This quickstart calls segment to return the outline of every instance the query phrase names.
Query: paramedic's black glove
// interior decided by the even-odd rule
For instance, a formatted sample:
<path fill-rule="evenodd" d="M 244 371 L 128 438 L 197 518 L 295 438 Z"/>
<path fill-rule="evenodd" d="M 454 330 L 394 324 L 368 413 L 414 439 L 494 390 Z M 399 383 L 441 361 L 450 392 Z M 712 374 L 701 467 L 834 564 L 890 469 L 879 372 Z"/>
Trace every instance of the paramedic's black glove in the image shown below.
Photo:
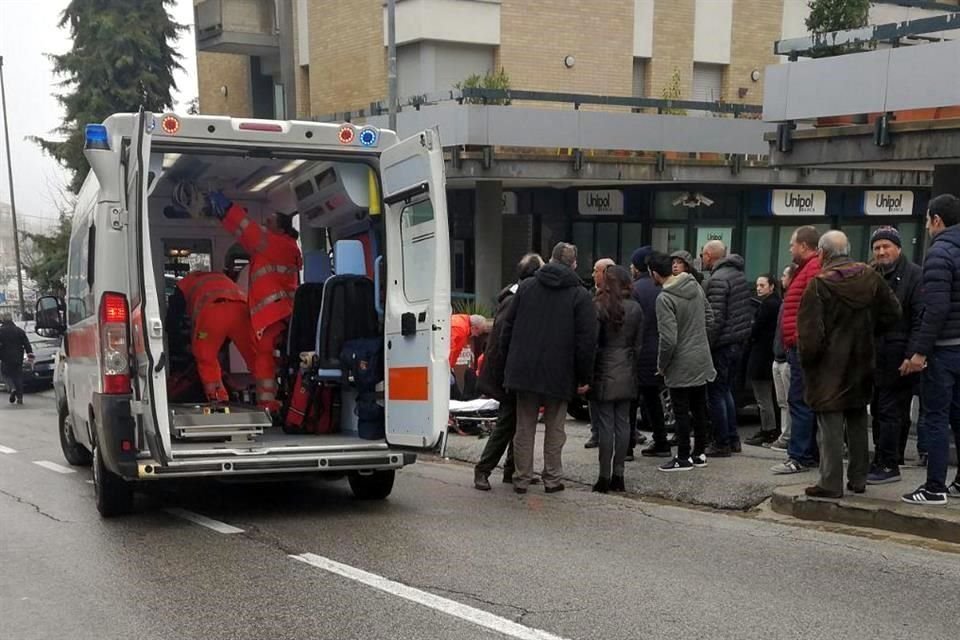
<path fill-rule="evenodd" d="M 232 202 L 220 191 L 207 193 L 207 198 L 208 208 L 211 214 L 222 220 L 225 215 L 227 210 L 232 206 Z"/>

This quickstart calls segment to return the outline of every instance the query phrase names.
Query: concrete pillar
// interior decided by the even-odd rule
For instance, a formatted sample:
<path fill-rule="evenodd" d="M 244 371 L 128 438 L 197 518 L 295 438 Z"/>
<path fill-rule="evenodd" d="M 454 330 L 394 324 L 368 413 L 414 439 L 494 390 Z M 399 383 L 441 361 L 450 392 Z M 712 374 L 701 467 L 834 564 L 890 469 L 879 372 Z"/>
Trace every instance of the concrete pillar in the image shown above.
<path fill-rule="evenodd" d="M 502 233 L 503 227 L 502 204 L 502 183 L 494 181 L 477 181 L 475 190 L 474 225 L 475 248 L 475 290 L 477 302 L 492 309 L 497 295 L 503 286 L 502 277 Z"/>
<path fill-rule="evenodd" d="M 960 196 L 960 165 L 952 165 L 937 165 L 934 167 L 932 197 L 946 193 Z"/>

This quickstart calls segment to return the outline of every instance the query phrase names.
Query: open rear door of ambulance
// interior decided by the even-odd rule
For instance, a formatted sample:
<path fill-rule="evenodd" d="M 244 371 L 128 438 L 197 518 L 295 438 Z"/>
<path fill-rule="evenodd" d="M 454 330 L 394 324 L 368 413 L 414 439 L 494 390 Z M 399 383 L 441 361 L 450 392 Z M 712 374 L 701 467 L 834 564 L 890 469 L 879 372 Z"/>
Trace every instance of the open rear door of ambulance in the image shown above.
<path fill-rule="evenodd" d="M 437 445 L 447 425 L 449 409 L 450 372 L 448 362 L 451 307 L 449 241 L 442 151 L 437 130 L 426 130 L 381 152 L 380 164 L 385 210 L 387 265 L 385 324 L 385 370 L 386 439 L 389 445 L 430 450 Z"/>
<path fill-rule="evenodd" d="M 150 158 L 151 134 L 157 125 L 158 116 L 141 110 L 135 119 L 126 167 L 125 180 L 129 226 L 128 243 L 130 271 L 130 296 L 129 305 L 132 338 L 136 360 L 136 377 L 134 391 L 140 401 L 142 428 L 153 459 L 164 465 L 171 456 L 171 442 L 166 381 L 166 356 L 164 348 L 160 293 L 157 289 L 149 219 L 147 196 L 150 181 L 157 176 L 150 176 Z"/>

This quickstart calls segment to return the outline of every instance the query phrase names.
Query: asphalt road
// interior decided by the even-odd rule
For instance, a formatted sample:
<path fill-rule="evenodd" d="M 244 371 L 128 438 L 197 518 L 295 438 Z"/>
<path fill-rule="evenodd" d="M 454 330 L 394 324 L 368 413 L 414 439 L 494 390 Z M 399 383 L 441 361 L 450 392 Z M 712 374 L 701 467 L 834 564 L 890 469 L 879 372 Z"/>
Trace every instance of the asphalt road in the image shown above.
<path fill-rule="evenodd" d="M 547 497 L 536 487 L 524 498 L 498 484 L 487 494 L 473 490 L 471 469 L 458 463 L 422 462 L 401 472 L 392 498 L 380 503 L 354 502 L 345 483 L 238 484 L 193 483 L 144 495 L 135 515 L 104 522 L 95 512 L 89 469 L 65 473 L 40 461 L 62 465 L 51 398 L 30 395 L 24 408 L 0 406 L 0 638 L 257 638 L 665 638 L 904 638 L 930 640 L 957 638 L 960 615 L 960 556 L 886 541 L 795 527 L 710 511 L 685 509 L 590 493 L 580 488 Z M 183 509 L 243 531 L 223 534 L 166 509 Z"/>

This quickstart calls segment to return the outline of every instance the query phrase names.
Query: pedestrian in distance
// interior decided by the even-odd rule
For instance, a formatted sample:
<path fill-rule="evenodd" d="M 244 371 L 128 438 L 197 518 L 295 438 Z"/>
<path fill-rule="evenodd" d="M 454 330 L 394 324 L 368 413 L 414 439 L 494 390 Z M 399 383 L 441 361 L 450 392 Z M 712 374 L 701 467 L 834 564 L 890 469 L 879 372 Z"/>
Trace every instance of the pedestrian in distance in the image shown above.
<path fill-rule="evenodd" d="M 778 314 L 776 332 L 774 336 L 772 347 L 774 359 L 772 365 L 772 375 L 777 403 L 780 410 L 780 436 L 773 442 L 769 444 L 770 450 L 786 453 L 789 444 L 791 429 L 791 417 L 788 399 L 790 387 L 790 366 L 787 360 L 787 354 L 783 341 L 783 318 L 784 308 L 781 303 Z M 780 279 L 781 291 L 787 291 L 797 271 L 796 265 L 791 263 L 783 271 Z"/>
<path fill-rule="evenodd" d="M 947 480 L 951 407 L 960 404 L 960 199 L 951 194 L 943 194 L 931 199 L 926 214 L 926 229 L 932 240 L 924 260 L 922 279 L 922 302 L 924 306 L 920 327 L 909 344 L 910 357 L 901 367 L 901 374 L 906 375 L 923 372 L 923 417 L 927 450 L 927 477 L 925 483 L 902 498 L 907 503 L 921 505 L 947 505 L 949 494 L 960 498 L 960 473 L 948 487 Z M 953 422 L 952 427 L 956 441 L 960 445 L 960 422 Z"/>
<path fill-rule="evenodd" d="M 797 344 L 797 316 L 802 296 L 808 285 L 821 269 L 818 246 L 820 235 L 814 226 L 803 226 L 794 231 L 790 239 L 791 256 L 798 270 L 783 298 L 782 336 L 790 371 L 789 402 L 791 419 L 790 434 L 786 460 L 772 467 L 771 471 L 778 475 L 806 472 L 819 466 L 819 456 L 816 433 L 816 422 L 814 414 L 804 399 L 805 381 L 803 371 L 800 365 Z"/>
<path fill-rule="evenodd" d="M 518 281 L 503 289 L 498 296 L 493 324 L 484 353 L 484 365 L 478 378 L 478 391 L 499 401 L 497 420 L 476 466 L 474 484 L 477 489 L 487 491 L 491 489 L 489 477 L 505 453 L 503 480 L 504 484 L 512 484 L 515 469 L 513 441 L 516 430 L 516 395 L 503 388 L 505 363 L 500 356 L 500 336 L 503 326 L 502 320 L 512 304 L 520 284 L 535 274 L 543 265 L 543 260 L 538 254 L 533 253 L 523 256 L 517 268 Z M 531 477 L 531 484 L 536 481 Z"/>
<path fill-rule="evenodd" d="M 708 417 L 706 386 L 718 376 L 711 359 L 707 329 L 712 313 L 702 288 L 689 273 L 673 274 L 670 258 L 663 254 L 652 256 L 648 261 L 652 276 L 663 288 L 656 302 L 656 318 L 659 333 L 658 354 L 658 366 L 668 389 L 675 416 L 678 442 L 677 455 L 658 469 L 667 472 L 684 471 L 706 466 L 707 460 L 705 453 Z M 690 450 L 691 412 L 693 420 L 694 446 Z"/>
<path fill-rule="evenodd" d="M 806 383 L 805 398 L 809 407 L 815 412 L 819 427 L 820 475 L 818 483 L 805 489 L 806 496 L 821 498 L 841 498 L 844 492 L 843 452 L 845 434 L 849 447 L 849 457 L 847 489 L 856 493 L 864 493 L 870 464 L 867 424 L 867 406 L 872 398 L 875 368 L 875 334 L 890 330 L 900 319 L 900 304 L 884 278 L 866 264 L 852 260 L 849 256 L 850 247 L 846 235 L 839 231 L 829 231 L 819 239 L 818 248 L 822 269 L 812 280 L 802 296 L 797 318 L 798 345 L 800 361 Z"/>
<path fill-rule="evenodd" d="M 594 288 L 593 292 L 596 297 L 601 291 L 604 284 L 604 275 L 608 267 L 615 265 L 615 261 L 610 258 L 601 258 L 595 262 L 592 273 Z M 587 449 L 597 448 L 599 445 L 597 423 L 591 414 L 590 427 L 590 436 L 588 440 L 583 447 Z"/>
<path fill-rule="evenodd" d="M 11 313 L 1 313 L 0 318 L 0 373 L 10 390 L 9 403 L 23 405 L 23 363 L 25 355 L 31 362 L 34 358 L 33 349 L 25 332 L 14 323 Z"/>
<path fill-rule="evenodd" d="M 599 476 L 593 487 L 594 492 L 625 491 L 624 464 L 629 445 L 630 431 L 629 411 L 639 389 L 638 370 L 639 354 L 643 346 L 643 312 L 639 304 L 631 298 L 632 282 L 628 270 L 618 266 L 607 267 L 597 296 L 594 300 L 598 319 L 597 347 L 593 376 L 589 393 L 591 421 L 597 425 L 599 440 Z"/>
<path fill-rule="evenodd" d="M 781 301 L 776 280 L 772 274 L 763 274 L 756 279 L 756 293 L 760 302 L 755 314 L 751 329 L 749 353 L 746 371 L 746 376 L 750 383 L 760 411 L 761 425 L 760 431 L 745 443 L 755 446 L 761 446 L 775 441 L 780 436 L 774 400 L 773 378 L 774 340 L 777 330 Z"/>
<path fill-rule="evenodd" d="M 906 360 L 912 336 L 919 330 L 922 316 L 921 287 L 923 270 L 903 256 L 901 236 L 896 228 L 885 226 L 876 230 L 871 237 L 874 269 L 883 277 L 898 299 L 902 313 L 900 321 L 888 330 L 877 337 L 875 385 L 871 407 L 873 439 L 875 454 L 867 480 L 867 484 L 884 484 L 898 481 L 911 425 L 910 411 L 918 374 L 901 377 L 899 370 Z"/>
<path fill-rule="evenodd" d="M 504 388 L 517 394 L 517 431 L 514 438 L 515 473 L 513 479 L 515 493 L 526 494 L 532 477 L 536 426 L 540 407 L 544 407 L 543 482 L 546 493 L 562 492 L 562 449 L 565 442 L 565 414 L 570 397 L 589 392 L 596 346 L 597 319 L 592 299 L 576 272 L 577 250 L 574 245 L 561 242 L 554 247 L 550 261 L 519 286 L 514 301 L 504 315 L 499 354 L 505 361 Z"/>
<path fill-rule="evenodd" d="M 749 340 L 754 311 L 750 304 L 751 288 L 745 277 L 743 257 L 735 254 L 728 255 L 726 246 L 718 239 L 705 244 L 702 250 L 703 267 L 711 272 L 704 284 L 705 293 L 712 311 L 713 320 L 707 327 L 716 378 L 708 386 L 708 395 L 714 442 L 708 449 L 707 456 L 726 457 L 741 451 L 741 444 L 737 428 L 736 408 L 733 396 L 733 386 L 739 372 L 744 344 Z"/>

